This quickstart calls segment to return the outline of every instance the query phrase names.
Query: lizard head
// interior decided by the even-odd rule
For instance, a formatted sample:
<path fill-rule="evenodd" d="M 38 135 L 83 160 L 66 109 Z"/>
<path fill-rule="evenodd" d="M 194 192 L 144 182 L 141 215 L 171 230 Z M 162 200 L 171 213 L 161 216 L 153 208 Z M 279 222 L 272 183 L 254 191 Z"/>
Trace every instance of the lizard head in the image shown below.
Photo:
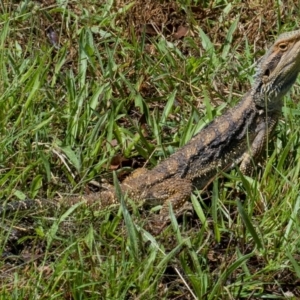
<path fill-rule="evenodd" d="M 267 106 L 271 110 L 281 109 L 282 103 L 282 98 L 289 90 L 295 81 L 300 71 L 300 30 L 299 30 L 281 34 L 272 46 L 267 52 L 259 61 L 252 90 L 252 94 L 256 105 L 263 108 Z"/>

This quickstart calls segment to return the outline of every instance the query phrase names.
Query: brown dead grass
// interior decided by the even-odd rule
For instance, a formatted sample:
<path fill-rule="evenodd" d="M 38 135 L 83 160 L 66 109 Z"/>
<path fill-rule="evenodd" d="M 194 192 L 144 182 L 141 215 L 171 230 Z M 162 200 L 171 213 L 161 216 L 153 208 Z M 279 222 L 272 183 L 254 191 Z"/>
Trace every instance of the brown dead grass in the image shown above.
<path fill-rule="evenodd" d="M 119 21 L 119 25 L 124 26 L 124 34 L 129 36 L 133 33 L 129 32 L 134 28 L 134 33 L 137 35 L 144 30 L 150 36 L 155 36 L 161 34 L 170 39 L 174 38 L 182 26 L 189 28 L 192 34 L 197 34 L 192 30 L 196 26 L 200 26 L 204 32 L 209 35 L 212 41 L 217 45 L 221 45 L 224 41 L 226 34 L 231 23 L 235 18 L 239 17 L 239 25 L 234 37 L 235 43 L 239 43 L 241 39 L 247 36 L 249 43 L 255 45 L 255 49 L 265 48 L 265 42 L 273 35 L 277 35 L 276 29 L 278 24 L 281 28 L 288 21 L 292 20 L 297 24 L 298 13 L 297 10 L 298 1 L 287 1 L 277 9 L 276 1 L 244 1 L 237 5 L 233 4 L 232 8 L 228 16 L 224 17 L 224 12 L 225 5 L 221 5 L 217 7 L 212 7 L 214 1 L 207 1 L 207 5 L 199 5 L 190 7 L 190 11 L 185 10 L 173 1 L 165 1 L 137 0 L 132 8 L 126 15 L 123 21 Z M 129 2 L 130 1 L 119 1 L 118 9 Z"/>
<path fill-rule="evenodd" d="M 243 1 L 243 3 L 233 4 L 229 14 L 225 17 L 224 12 L 225 5 L 213 6 L 214 1 L 203 1 L 205 4 L 194 6 L 187 8 L 179 5 L 177 2 L 170 0 L 161 1 L 155 0 L 136 0 L 134 4 L 125 14 L 121 14 L 116 21 L 116 26 L 122 27 L 123 37 L 134 38 L 139 36 L 144 32 L 151 37 L 162 35 L 169 40 L 179 39 L 189 34 L 193 36 L 197 35 L 195 28 L 199 26 L 211 39 L 215 45 L 222 45 L 229 27 L 234 19 L 239 18 L 238 28 L 234 34 L 234 43 L 239 44 L 242 39 L 246 36 L 250 44 L 254 45 L 254 50 L 259 50 L 265 48 L 270 36 L 278 34 L 276 28 L 284 27 L 287 22 L 290 24 L 294 22 L 296 28 L 298 19 L 298 1 L 294 0 L 285 1 L 283 5 L 278 8 L 275 0 L 271 1 L 266 0 L 262 1 L 254 0 Z M 60 44 L 70 43 L 71 47 L 73 43 L 73 36 L 70 28 L 66 28 L 61 12 L 57 9 L 58 7 L 55 0 L 47 0 L 45 1 L 38 1 L 35 9 L 39 8 L 36 15 L 36 19 L 23 22 L 22 27 L 22 34 L 18 34 L 20 44 L 26 45 L 28 34 L 32 29 L 36 36 L 38 42 L 37 46 L 43 41 L 47 40 L 47 31 L 51 26 L 58 33 Z M 74 15 L 81 16 L 84 8 L 92 14 L 97 12 L 97 7 L 89 1 L 82 2 L 74 1 L 67 1 L 67 7 Z M 133 1 L 127 0 L 120 0 L 114 2 L 114 8 L 116 12 Z M 12 11 L 20 5 L 7 1 L 8 10 Z M 189 30 L 182 34 L 182 28 L 188 28 Z M 93 26 L 88 19 L 86 24 L 81 24 Z"/>

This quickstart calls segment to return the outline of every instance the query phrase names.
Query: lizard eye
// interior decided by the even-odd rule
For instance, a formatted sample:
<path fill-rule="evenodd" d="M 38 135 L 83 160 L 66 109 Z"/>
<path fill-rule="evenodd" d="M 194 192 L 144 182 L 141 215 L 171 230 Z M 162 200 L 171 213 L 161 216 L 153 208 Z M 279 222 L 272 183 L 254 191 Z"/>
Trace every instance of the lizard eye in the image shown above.
<path fill-rule="evenodd" d="M 283 51 L 286 51 L 287 49 L 287 44 L 286 43 L 282 43 L 278 45 L 279 49 Z"/>

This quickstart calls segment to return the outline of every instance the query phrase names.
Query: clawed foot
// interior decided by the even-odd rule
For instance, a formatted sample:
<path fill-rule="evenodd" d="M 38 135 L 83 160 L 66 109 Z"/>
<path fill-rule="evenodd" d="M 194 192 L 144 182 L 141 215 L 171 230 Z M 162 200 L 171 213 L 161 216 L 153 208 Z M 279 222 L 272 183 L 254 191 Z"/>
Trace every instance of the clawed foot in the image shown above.
<path fill-rule="evenodd" d="M 156 215 L 153 217 L 151 219 L 146 227 L 146 228 L 151 234 L 156 235 L 154 236 L 159 235 L 170 222 L 170 216 L 163 216 L 159 214 L 160 215 Z M 184 214 L 192 215 L 190 214 L 192 214 L 194 210 L 191 202 L 185 202 L 185 203 L 181 208 L 176 210 L 175 215 L 176 219 Z"/>

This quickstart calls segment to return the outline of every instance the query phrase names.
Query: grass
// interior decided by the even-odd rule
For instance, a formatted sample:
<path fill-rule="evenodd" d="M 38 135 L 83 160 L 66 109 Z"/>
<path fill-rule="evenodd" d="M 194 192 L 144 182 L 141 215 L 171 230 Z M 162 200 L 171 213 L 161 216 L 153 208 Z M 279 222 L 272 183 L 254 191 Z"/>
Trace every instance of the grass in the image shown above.
<path fill-rule="evenodd" d="M 76 1 L 56 2 L 4 1 L 0 7 L 0 148 L 0 196 L 3 203 L 28 198 L 62 199 L 65 195 L 97 191 L 104 178 L 115 185 L 136 167 L 145 166 L 151 168 L 184 144 L 210 121 L 236 103 L 249 87 L 254 71 L 253 63 L 280 32 L 295 29 L 297 22 L 298 10 L 296 1 L 291 1 L 286 9 L 277 1 L 261 4 L 253 0 L 244 4 L 239 1 L 212 1 L 134 2 L 107 1 L 100 5 L 97 1 L 89 0 L 81 4 Z M 0 299 L 293 299 L 299 298 L 299 243 L 300 227 L 298 213 L 300 204 L 299 109 L 297 102 L 300 87 L 298 82 L 285 100 L 282 117 L 276 129 L 276 136 L 269 144 L 267 157 L 252 178 L 246 177 L 235 170 L 215 180 L 211 187 L 201 193 L 197 190 L 191 198 L 195 212 L 176 219 L 171 210 L 171 225 L 155 238 L 144 229 L 148 219 L 146 212 L 120 195 L 120 208 L 101 211 L 85 207 L 82 203 L 58 210 L 47 208 L 1 216 L 0 230 L 1 274 Z M 177 40 L 171 33 L 181 24 L 189 24 L 190 34 Z M 50 27 L 59 35 L 59 45 L 50 41 L 46 33 Z"/>

